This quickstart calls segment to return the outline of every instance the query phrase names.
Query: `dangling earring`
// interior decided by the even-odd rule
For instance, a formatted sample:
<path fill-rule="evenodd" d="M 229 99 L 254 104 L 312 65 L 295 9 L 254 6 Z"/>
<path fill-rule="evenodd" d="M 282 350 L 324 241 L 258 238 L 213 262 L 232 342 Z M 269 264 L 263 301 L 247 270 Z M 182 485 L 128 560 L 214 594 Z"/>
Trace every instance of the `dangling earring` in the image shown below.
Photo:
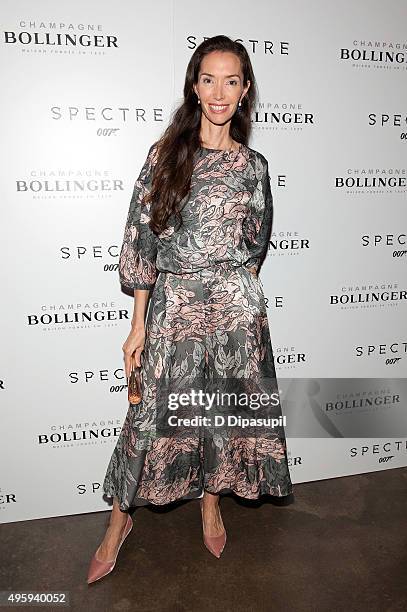
<path fill-rule="evenodd" d="M 198 104 L 200 104 L 200 99 L 198 97 Z"/>

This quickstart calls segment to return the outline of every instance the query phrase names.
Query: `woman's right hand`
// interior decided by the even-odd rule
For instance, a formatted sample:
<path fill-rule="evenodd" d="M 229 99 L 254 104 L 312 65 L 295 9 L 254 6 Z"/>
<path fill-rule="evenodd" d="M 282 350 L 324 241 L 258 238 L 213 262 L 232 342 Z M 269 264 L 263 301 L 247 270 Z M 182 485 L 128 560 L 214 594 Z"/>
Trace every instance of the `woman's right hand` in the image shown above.
<path fill-rule="evenodd" d="M 140 367 L 141 363 L 141 353 L 144 349 L 145 337 L 145 329 L 144 324 L 143 326 L 132 329 L 122 348 L 124 355 L 125 369 L 126 377 L 129 378 L 131 370 L 131 359 L 134 352 L 135 358 L 135 365 Z"/>

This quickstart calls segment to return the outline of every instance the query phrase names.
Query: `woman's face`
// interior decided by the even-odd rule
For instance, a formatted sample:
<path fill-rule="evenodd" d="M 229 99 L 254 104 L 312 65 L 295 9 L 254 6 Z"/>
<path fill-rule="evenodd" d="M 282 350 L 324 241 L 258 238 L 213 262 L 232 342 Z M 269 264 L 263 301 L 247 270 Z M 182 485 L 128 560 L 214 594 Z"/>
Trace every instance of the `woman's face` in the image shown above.
<path fill-rule="evenodd" d="M 238 56 L 231 52 L 213 51 L 204 57 L 201 63 L 198 79 L 198 83 L 193 86 L 194 90 L 201 102 L 202 111 L 208 120 L 217 125 L 221 125 L 227 122 L 231 119 L 237 108 L 239 101 L 243 98 L 250 86 L 250 80 L 244 88 L 243 83 L 243 75 L 241 69 L 240 60 Z"/>

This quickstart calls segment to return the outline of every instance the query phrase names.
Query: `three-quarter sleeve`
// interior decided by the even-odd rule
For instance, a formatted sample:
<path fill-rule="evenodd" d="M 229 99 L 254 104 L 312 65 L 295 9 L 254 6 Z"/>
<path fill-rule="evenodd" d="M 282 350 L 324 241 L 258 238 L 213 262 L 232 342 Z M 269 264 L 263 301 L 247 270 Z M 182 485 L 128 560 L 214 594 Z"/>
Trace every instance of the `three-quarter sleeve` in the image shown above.
<path fill-rule="evenodd" d="M 250 210 L 243 223 L 243 234 L 245 244 L 249 253 L 249 257 L 243 264 L 248 268 L 254 268 L 257 272 L 267 254 L 273 217 L 273 198 L 271 189 L 269 172 L 267 159 L 263 158 L 262 171 L 255 190 L 249 204 Z"/>
<path fill-rule="evenodd" d="M 152 173 L 156 149 L 154 143 L 150 148 L 146 159 L 135 183 L 125 226 L 123 241 L 119 258 L 119 276 L 121 285 L 131 289 L 152 289 L 157 277 L 156 263 L 157 247 L 157 237 L 148 225 L 150 219 L 151 203 L 142 203 L 142 199 L 151 187 Z"/>

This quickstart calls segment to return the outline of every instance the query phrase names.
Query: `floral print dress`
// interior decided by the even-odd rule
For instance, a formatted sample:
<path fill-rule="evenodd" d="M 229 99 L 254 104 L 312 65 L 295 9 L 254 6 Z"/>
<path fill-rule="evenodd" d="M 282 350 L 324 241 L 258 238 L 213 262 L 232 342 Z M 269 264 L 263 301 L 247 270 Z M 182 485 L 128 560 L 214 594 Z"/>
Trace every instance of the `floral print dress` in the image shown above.
<path fill-rule="evenodd" d="M 150 289 L 150 298 L 147 313 L 145 343 L 141 358 L 142 401 L 138 405 L 130 405 L 105 475 L 103 489 L 107 496 L 118 498 L 121 510 L 150 503 L 160 505 L 177 500 L 202 497 L 204 490 L 217 494 L 231 492 L 245 498 L 255 499 L 264 494 L 286 496 L 292 492 L 283 426 L 271 428 L 253 421 L 255 410 L 213 401 L 210 424 L 201 420 L 209 414 L 208 405 L 198 408 L 190 402 L 175 409 L 168 409 L 170 388 L 179 392 L 204 389 L 214 391 L 222 389 L 246 392 L 254 390 L 278 394 L 274 360 L 262 283 L 249 269 L 259 269 L 267 253 L 273 214 L 273 203 L 267 159 L 263 155 L 242 143 L 237 150 L 226 151 L 201 147 L 196 151 L 190 192 L 182 203 L 182 224 L 179 228 L 174 218 L 170 218 L 166 229 L 157 236 L 149 227 L 150 204 L 142 204 L 142 198 L 150 187 L 157 150 L 156 143 L 151 146 L 134 188 L 129 209 L 119 261 L 120 284 L 129 289 Z M 282 417 L 279 399 L 274 405 L 263 410 L 263 416 Z M 230 416 L 232 425 L 214 426 L 215 414 L 223 414 L 226 425 Z M 249 425 L 244 428 L 236 424 L 238 416 L 249 416 Z M 181 417 L 176 426 L 169 427 L 168 416 Z M 189 426 L 186 417 L 197 417 L 194 427 Z"/>

